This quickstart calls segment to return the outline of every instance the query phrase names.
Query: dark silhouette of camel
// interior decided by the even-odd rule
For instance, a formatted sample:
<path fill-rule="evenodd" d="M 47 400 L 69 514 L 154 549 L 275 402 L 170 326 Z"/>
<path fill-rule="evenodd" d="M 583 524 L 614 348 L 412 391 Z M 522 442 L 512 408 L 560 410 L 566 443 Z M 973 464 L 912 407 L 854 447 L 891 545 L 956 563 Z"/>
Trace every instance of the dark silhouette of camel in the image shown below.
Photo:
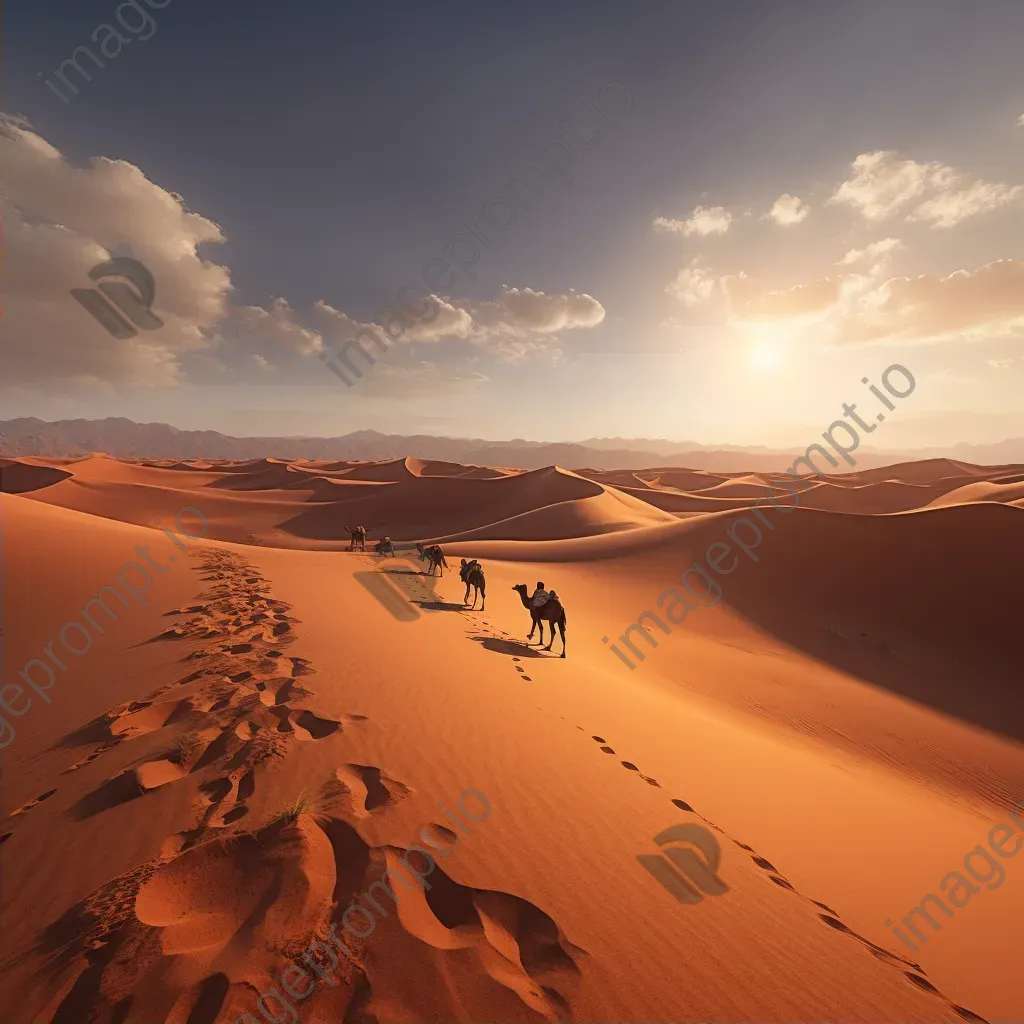
<path fill-rule="evenodd" d="M 485 610 L 485 578 L 482 568 L 478 563 L 468 562 L 463 558 L 459 576 L 466 585 L 466 590 L 464 598 L 464 604 L 468 603 L 470 588 L 474 588 L 474 593 L 472 607 L 475 608 L 477 596 L 481 596 L 481 611 Z"/>
<path fill-rule="evenodd" d="M 443 568 L 449 568 L 444 556 L 442 549 L 437 545 L 430 546 L 425 548 L 421 543 L 417 543 L 416 547 L 419 554 L 420 558 L 428 561 L 430 565 L 429 575 L 433 575 L 436 567 L 440 576 L 443 577 Z"/>
<path fill-rule="evenodd" d="M 357 545 L 360 551 L 365 551 L 365 545 L 367 530 L 362 526 L 358 526 L 354 529 L 344 525 L 344 530 L 350 533 L 350 544 L 349 551 L 355 550 Z"/>
<path fill-rule="evenodd" d="M 530 612 L 532 620 L 532 627 L 527 639 L 531 641 L 535 629 L 539 626 L 540 632 L 539 644 L 543 644 L 543 622 L 549 622 L 551 634 L 548 645 L 543 649 L 551 651 L 555 635 L 555 626 L 558 627 L 563 645 L 563 650 L 560 657 L 566 658 L 566 641 L 565 637 L 566 617 L 565 611 L 557 597 L 551 598 L 538 608 L 534 607 L 528 593 L 528 587 L 524 584 L 519 584 L 511 588 L 519 593 L 523 604 Z"/>

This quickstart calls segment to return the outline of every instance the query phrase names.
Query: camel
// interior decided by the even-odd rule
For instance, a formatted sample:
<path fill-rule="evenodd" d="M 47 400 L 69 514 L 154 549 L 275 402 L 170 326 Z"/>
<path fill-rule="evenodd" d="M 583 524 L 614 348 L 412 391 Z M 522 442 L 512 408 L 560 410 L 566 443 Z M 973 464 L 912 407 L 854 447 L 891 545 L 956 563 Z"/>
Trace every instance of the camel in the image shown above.
<path fill-rule="evenodd" d="M 466 585 L 466 590 L 463 603 L 468 604 L 470 588 L 474 588 L 473 605 L 474 610 L 478 594 L 481 599 L 481 611 L 485 610 L 485 578 L 482 568 L 478 562 L 468 562 L 463 558 L 459 576 Z"/>
<path fill-rule="evenodd" d="M 563 645 L 563 650 L 560 657 L 566 658 L 566 642 L 565 637 L 566 615 L 560 601 L 557 597 L 551 598 L 538 608 L 533 606 L 529 594 L 527 585 L 521 584 L 511 588 L 520 594 L 522 603 L 530 612 L 532 620 L 532 627 L 527 639 L 531 641 L 535 629 L 539 626 L 540 632 L 539 644 L 543 644 L 543 622 L 549 622 L 551 633 L 549 644 L 543 649 L 551 651 L 555 635 L 555 625 L 558 627 Z"/>
<path fill-rule="evenodd" d="M 449 568 L 444 556 L 443 552 L 439 545 L 434 545 L 425 548 L 421 543 L 416 543 L 417 550 L 421 559 L 429 561 L 430 567 L 429 575 L 433 575 L 436 567 L 440 576 L 443 577 L 443 568 Z"/>
<path fill-rule="evenodd" d="M 386 537 L 375 545 L 375 554 L 386 557 L 389 555 L 395 558 L 394 545 L 390 537 Z"/>
<path fill-rule="evenodd" d="M 350 534 L 350 544 L 349 551 L 355 550 L 357 545 L 361 551 L 365 551 L 366 531 L 365 527 L 359 525 L 354 529 L 344 525 L 343 529 Z"/>

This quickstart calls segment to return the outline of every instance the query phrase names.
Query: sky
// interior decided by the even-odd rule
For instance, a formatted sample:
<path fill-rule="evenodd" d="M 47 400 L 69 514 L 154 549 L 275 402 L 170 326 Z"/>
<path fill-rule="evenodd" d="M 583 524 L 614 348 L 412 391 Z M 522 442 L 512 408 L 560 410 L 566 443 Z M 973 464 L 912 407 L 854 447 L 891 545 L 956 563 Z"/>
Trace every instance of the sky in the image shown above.
<path fill-rule="evenodd" d="M 1024 436 L 1024 252 L 1024 93 L 1019 54 L 1024 5 L 998 0 L 675 2 L 372 3 L 175 0 L 36 0 L 7 10 L 0 135 L 0 198 L 6 233 L 0 328 L 0 417 L 95 418 L 112 415 L 240 435 L 340 435 L 355 430 L 552 441 L 622 436 L 779 446 L 806 445 L 868 390 L 893 363 L 910 370 L 916 387 L 870 441 L 876 448 L 930 447 Z M 90 279 L 89 270 L 118 257 L 138 260 L 153 278 L 152 314 L 112 334 L 71 290 L 139 290 L 113 277 Z"/>

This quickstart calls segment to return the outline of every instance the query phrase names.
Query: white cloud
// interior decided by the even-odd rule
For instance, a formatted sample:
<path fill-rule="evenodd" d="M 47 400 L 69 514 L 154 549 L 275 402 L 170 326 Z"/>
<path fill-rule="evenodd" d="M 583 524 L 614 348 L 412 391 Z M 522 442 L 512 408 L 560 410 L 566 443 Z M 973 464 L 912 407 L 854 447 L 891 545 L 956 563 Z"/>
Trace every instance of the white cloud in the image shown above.
<path fill-rule="evenodd" d="M 1006 368 L 1017 363 L 1023 361 L 1015 358 L 1003 358 L 999 359 L 990 359 L 986 360 L 987 365 L 991 366 L 998 369 Z"/>
<path fill-rule="evenodd" d="M 230 312 L 230 320 L 225 328 L 238 327 L 243 336 L 250 338 L 264 338 L 276 346 L 280 346 L 299 355 L 317 354 L 322 348 L 322 338 L 320 334 L 298 324 L 294 318 L 294 311 L 284 298 L 277 298 L 272 301 L 270 310 L 257 306 L 234 307 Z"/>
<path fill-rule="evenodd" d="M 978 181 L 960 189 L 951 185 L 948 189 L 921 204 L 907 217 L 907 221 L 930 221 L 935 228 L 951 227 L 978 213 L 993 210 L 1010 202 L 1022 192 L 1022 186 L 1009 187 L 1001 184 Z"/>
<path fill-rule="evenodd" d="M 821 337 L 838 344 L 896 342 L 934 343 L 944 341 L 986 341 L 1015 338 L 1024 340 L 1024 261 L 998 260 L 972 271 L 963 269 L 944 276 L 928 274 L 915 277 L 881 278 L 878 265 L 868 274 L 824 278 L 781 291 L 761 291 L 754 280 L 744 275 L 722 279 L 722 287 L 729 301 L 732 323 L 744 320 L 814 320 L 822 330 Z"/>
<path fill-rule="evenodd" d="M 380 325 L 367 325 L 322 301 L 311 308 L 311 324 L 281 296 L 266 305 L 233 306 L 230 271 L 198 255 L 200 246 L 226 240 L 216 223 L 187 209 L 183 198 L 150 181 L 140 169 L 124 161 L 94 158 L 86 168 L 76 168 L 22 120 L 0 116 L 0 212 L 5 218 L 6 272 L 0 283 L 4 313 L 0 318 L 0 381 L 7 387 L 101 382 L 114 385 L 171 386 L 190 381 L 262 379 L 276 371 L 324 373 L 314 359 L 328 342 L 345 344 L 364 326 L 376 327 L 404 346 L 431 345 L 441 361 L 460 353 L 506 360 L 556 352 L 560 333 L 600 325 L 606 313 L 599 300 L 579 292 L 548 293 L 530 288 L 505 288 L 490 301 L 464 301 L 432 296 L 432 309 L 421 299 L 389 308 Z M 147 266 L 157 284 L 153 309 L 164 326 L 126 339 L 113 338 L 70 294 L 72 288 L 90 288 L 89 270 L 113 257 L 130 255 Z M 444 366 L 433 375 L 421 369 L 416 376 L 422 385 L 462 378 Z"/>
<path fill-rule="evenodd" d="M 901 159 L 895 151 L 877 151 L 859 155 L 851 164 L 851 176 L 839 185 L 828 203 L 853 205 L 869 221 L 880 222 L 899 212 L 907 212 L 906 220 L 931 222 L 933 228 L 949 228 L 976 214 L 995 209 L 1012 201 L 1021 193 L 1022 187 L 974 179 L 938 162 L 920 163 L 911 159 Z"/>
<path fill-rule="evenodd" d="M 659 217 L 654 220 L 653 225 L 656 231 L 662 233 L 680 233 L 686 236 L 698 235 L 702 237 L 714 234 L 723 234 L 727 232 L 733 219 L 731 215 L 723 206 L 711 207 L 697 206 L 688 220 L 681 220 Z"/>
<path fill-rule="evenodd" d="M 99 381 L 140 385 L 169 385 L 181 380 L 181 355 L 208 347 L 208 332 L 225 313 L 232 288 L 228 269 L 200 258 L 198 246 L 224 240 L 217 224 L 186 209 L 181 200 L 146 178 L 139 169 L 123 161 L 94 158 L 87 168 L 75 168 L 21 120 L 0 116 L 0 206 L 5 220 L 5 273 L 2 283 L 4 314 L 0 319 L 0 377 L 6 385 L 51 381 Z M 148 267 L 158 282 L 154 307 L 165 326 L 130 339 L 115 339 L 74 300 L 70 289 L 90 287 L 89 269 L 128 250 Z"/>
<path fill-rule="evenodd" d="M 386 323 L 362 323 L 320 300 L 315 308 L 326 325 L 324 333 L 326 348 L 336 352 L 345 348 L 364 328 L 383 340 L 391 337 L 383 351 L 365 334 L 359 344 L 377 360 L 385 356 L 392 365 L 406 365 L 406 351 L 421 343 L 428 343 L 435 363 L 421 363 L 420 366 L 435 365 L 446 374 L 459 374 L 452 364 L 477 361 L 484 356 L 502 363 L 521 362 L 529 358 L 560 359 L 560 333 L 599 325 L 605 318 L 604 306 L 590 295 L 575 292 L 547 293 L 533 289 L 504 286 L 493 300 L 459 300 L 430 296 L 438 311 L 430 323 L 413 324 L 402 331 L 397 315 Z M 363 394 L 383 396 L 382 386 L 359 384 Z M 420 373 L 416 377 L 422 382 L 449 378 Z M 390 386 L 403 388 L 414 386 L 395 382 Z"/>
<path fill-rule="evenodd" d="M 681 269 L 674 280 L 666 287 L 666 292 L 681 300 L 686 306 L 691 307 L 710 300 L 719 292 L 721 279 L 708 267 L 702 264 L 699 258 L 695 258 L 688 266 Z"/>
<path fill-rule="evenodd" d="M 729 301 L 734 319 L 769 320 L 796 320 L 826 313 L 837 306 L 842 296 L 843 278 L 824 278 L 804 284 L 781 290 L 761 290 L 754 281 L 745 274 L 724 278 L 722 284 Z"/>
<path fill-rule="evenodd" d="M 901 340 L 939 341 L 944 340 L 981 340 L 1018 334 L 1024 329 L 1024 261 L 998 260 L 972 271 L 963 269 L 945 276 L 930 274 L 890 279 L 865 294 L 860 308 L 853 310 L 844 327 L 843 336 L 846 341 Z"/>
<path fill-rule="evenodd" d="M 788 226 L 802 222 L 810 214 L 810 208 L 797 197 L 787 194 L 782 194 L 774 203 L 767 216 L 781 226 Z"/>
<path fill-rule="evenodd" d="M 605 319 L 605 310 L 601 303 L 589 295 L 574 292 L 549 294 L 528 288 L 504 287 L 496 303 L 501 307 L 503 322 L 518 329 L 546 334 L 583 327 L 594 327 Z"/>
<path fill-rule="evenodd" d="M 889 256 L 894 252 L 904 247 L 899 239 L 888 237 L 869 244 L 862 249 L 849 250 L 843 258 L 836 263 L 837 266 L 850 265 L 859 263 L 876 261 Z"/>

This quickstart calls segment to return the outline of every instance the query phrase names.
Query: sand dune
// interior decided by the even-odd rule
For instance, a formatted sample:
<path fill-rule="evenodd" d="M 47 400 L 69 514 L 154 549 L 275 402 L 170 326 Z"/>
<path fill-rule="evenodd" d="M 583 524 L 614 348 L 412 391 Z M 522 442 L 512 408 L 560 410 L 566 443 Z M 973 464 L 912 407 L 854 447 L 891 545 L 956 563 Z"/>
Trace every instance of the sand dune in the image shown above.
<path fill-rule="evenodd" d="M 802 494 L 799 508 L 752 503 L 770 490 L 759 474 L 712 474 L 670 467 L 636 474 L 547 469 L 524 472 L 406 459 L 370 464 L 260 461 L 153 464 L 95 456 L 78 460 L 2 459 L 0 509 L 5 528 L 6 658 L 2 744 L 7 818 L 0 827 L 4 888 L 0 992 L 7 1019 L 45 1023 L 208 1024 L 274 1017 L 316 1024 L 427 1021 L 1001 1021 L 1024 1016 L 1013 931 L 1024 909 L 1024 858 L 1005 862 L 1006 885 L 985 885 L 962 907 L 912 951 L 884 922 L 902 920 L 1024 796 L 1018 608 L 1024 569 L 1024 467 L 974 467 L 946 460 L 824 478 Z M 466 610 L 455 573 L 430 581 L 405 560 L 346 553 L 348 524 L 399 540 L 442 539 L 453 569 L 460 556 L 481 558 L 487 574 L 486 612 Z M 677 901 L 637 859 L 665 856 L 653 838 L 674 826 L 700 826 L 720 849 L 719 887 L 692 903 Z M 511 586 L 544 579 L 567 609 L 567 659 L 525 643 L 530 616 Z M 726 575 L 690 573 L 685 621 L 667 595 L 724 540 L 738 561 Z M 400 621 L 363 584 L 368 576 L 413 598 Z M 178 513 L 186 505 L 202 511 L 207 533 L 169 537 Z M 125 567 L 156 563 L 141 601 L 131 598 Z M 461 800 L 472 789 L 487 802 L 483 818 Z"/>

